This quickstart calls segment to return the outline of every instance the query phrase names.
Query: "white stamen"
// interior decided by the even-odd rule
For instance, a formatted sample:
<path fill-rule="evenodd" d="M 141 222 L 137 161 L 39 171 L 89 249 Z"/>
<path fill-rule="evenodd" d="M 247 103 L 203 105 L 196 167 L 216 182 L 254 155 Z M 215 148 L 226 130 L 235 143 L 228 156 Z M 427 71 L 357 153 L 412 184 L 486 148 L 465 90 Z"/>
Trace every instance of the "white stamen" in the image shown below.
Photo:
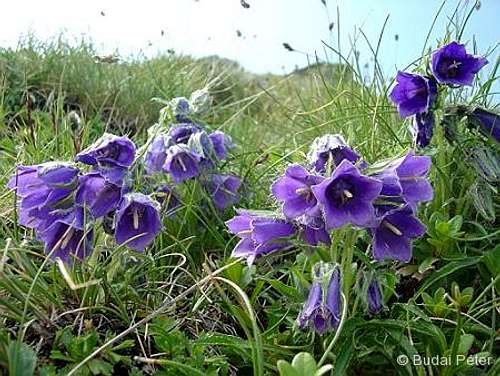
<path fill-rule="evenodd" d="M 344 196 L 348 198 L 349 199 L 353 198 L 353 194 L 349 191 L 345 189 L 343 191 Z"/>
<path fill-rule="evenodd" d="M 62 249 L 66 248 L 74 233 L 74 228 L 70 227 L 66 232 L 63 237 L 63 238 L 60 249 L 61 248 Z"/>
<path fill-rule="evenodd" d="M 183 160 L 181 159 L 183 158 L 179 158 L 178 160 L 180 165 L 181 165 L 182 170 L 185 172 L 187 171 L 187 168 Z"/>
<path fill-rule="evenodd" d="M 383 221 L 384 226 L 390 230 L 393 233 L 398 236 L 402 236 L 403 235 L 402 233 L 397 227 L 390 223 L 386 221 Z"/>
<path fill-rule="evenodd" d="M 133 209 L 133 227 L 136 231 L 139 227 L 139 215 L 137 209 Z"/>

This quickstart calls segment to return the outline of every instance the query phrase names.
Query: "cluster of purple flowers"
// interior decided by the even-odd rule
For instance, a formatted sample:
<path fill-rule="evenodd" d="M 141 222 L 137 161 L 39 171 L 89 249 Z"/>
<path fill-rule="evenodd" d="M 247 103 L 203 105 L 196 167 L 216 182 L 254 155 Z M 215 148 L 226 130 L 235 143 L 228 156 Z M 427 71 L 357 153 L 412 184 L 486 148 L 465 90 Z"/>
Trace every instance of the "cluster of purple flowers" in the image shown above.
<path fill-rule="evenodd" d="M 50 162 L 32 166 L 18 166 L 15 173 L 8 183 L 8 187 L 15 190 L 18 198 L 19 223 L 35 230 L 36 236 L 45 243 L 45 252 L 53 258 L 59 258 L 68 263 L 73 262 L 72 258 L 82 259 L 89 255 L 92 251 L 95 222 L 108 216 L 114 216 L 114 235 L 118 244 L 125 244 L 131 248 L 140 251 L 150 244 L 161 229 L 161 222 L 157 203 L 149 197 L 140 193 L 131 192 L 126 182 L 126 177 L 135 159 L 136 147 L 128 137 L 120 137 L 110 134 L 104 134 L 98 141 L 76 155 L 75 161 L 91 166 L 90 171 L 83 171 L 75 163 L 61 162 Z"/>
<path fill-rule="evenodd" d="M 91 253 L 96 224 L 101 223 L 106 233 L 112 232 L 117 243 L 125 245 L 137 251 L 142 251 L 151 244 L 162 229 L 161 213 L 165 210 L 168 215 L 181 204 L 171 185 L 163 184 L 155 187 L 152 196 L 133 191 L 132 178 L 143 177 L 131 172 L 134 163 L 139 160 L 135 144 L 127 137 L 105 134 L 93 144 L 76 155 L 75 162 L 51 162 L 30 166 L 18 166 L 15 173 L 8 182 L 8 187 L 16 190 L 20 224 L 35 230 L 36 237 L 45 243 L 45 252 L 53 258 L 58 258 L 70 264 L 74 258 L 82 260 Z M 221 210 L 238 201 L 237 192 L 242 182 L 235 176 L 216 173 L 216 162 L 226 158 L 228 149 L 232 147 L 231 139 L 219 130 L 208 134 L 201 127 L 190 120 L 190 104 L 198 113 L 205 109 L 208 96 L 206 91 L 194 92 L 187 104 L 182 98 L 171 101 L 170 106 L 176 119 L 183 122 L 171 125 L 164 133 L 159 125 L 151 128 L 156 132 L 145 149 L 144 168 L 148 176 L 160 172 L 166 172 L 176 184 L 203 174 L 203 185 L 211 195 L 216 207 Z M 146 178 L 141 185 L 141 190 L 147 190 L 149 186 Z M 90 166 L 82 169 L 77 163 Z"/>
<path fill-rule="evenodd" d="M 194 122 L 190 119 L 191 115 L 200 111 L 204 102 L 202 93 L 194 92 L 189 101 L 185 98 L 175 98 L 170 103 L 170 108 L 177 122 L 168 126 L 164 126 L 162 121 L 149 129 L 150 137 L 144 159 L 144 165 L 148 175 L 168 174 L 176 185 L 190 179 L 197 178 L 211 197 L 216 208 L 222 210 L 235 204 L 239 200 L 238 192 L 241 186 L 241 179 L 235 175 L 219 173 L 218 164 L 226 159 L 229 151 L 234 145 L 230 137 L 221 131 L 207 132 L 203 126 Z"/>
<path fill-rule="evenodd" d="M 435 121 L 433 110 L 438 94 L 438 85 L 459 86 L 471 86 L 475 76 L 488 62 L 484 57 L 476 56 L 467 53 L 464 45 L 456 42 L 451 42 L 432 53 L 430 70 L 432 74 L 425 76 L 419 74 L 398 71 L 396 78 L 397 83 L 390 93 L 390 98 L 397 106 L 400 116 L 404 118 L 414 115 L 413 123 L 411 129 L 416 145 L 420 147 L 426 147 L 431 141 Z"/>
<path fill-rule="evenodd" d="M 228 230 L 241 239 L 233 251 L 233 256 L 245 258 L 250 265 L 260 256 L 293 247 L 296 237 L 313 246 L 331 244 L 331 232 L 347 225 L 366 230 L 372 240 L 372 254 L 375 261 L 392 260 L 408 262 L 412 255 L 412 240 L 424 235 L 426 229 L 416 216 L 417 204 L 433 199 L 433 190 L 427 178 L 431 165 L 431 157 L 415 155 L 412 151 L 400 158 L 380 162 L 371 166 L 362 159 L 360 155 L 347 145 L 342 136 L 328 134 L 315 140 L 308 155 L 308 166 L 293 164 L 287 168 L 283 176 L 279 177 L 271 187 L 273 195 L 281 204 L 281 212 L 272 214 L 239 210 L 234 218 L 227 222 Z M 330 290 L 335 288 L 315 283 L 300 319 L 301 326 L 305 326 L 305 322 L 312 320 L 318 332 L 336 325 L 320 323 L 326 316 L 317 312 L 330 312 L 330 319 L 336 318 L 340 301 L 336 297 L 334 307 L 321 295 L 338 296 Z M 374 302 L 381 294 L 374 280 L 368 292 L 372 312 L 378 311 L 379 302 Z M 340 284 L 340 271 L 333 273 L 333 286 Z"/>

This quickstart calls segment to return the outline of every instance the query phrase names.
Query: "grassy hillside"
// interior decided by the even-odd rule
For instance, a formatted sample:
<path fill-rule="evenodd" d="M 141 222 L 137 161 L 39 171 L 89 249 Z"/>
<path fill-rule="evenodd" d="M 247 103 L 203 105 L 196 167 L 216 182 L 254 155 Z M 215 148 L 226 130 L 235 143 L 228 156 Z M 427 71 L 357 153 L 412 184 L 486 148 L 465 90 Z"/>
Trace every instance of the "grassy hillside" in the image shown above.
<path fill-rule="evenodd" d="M 354 64 L 343 65 L 318 63 L 287 76 L 250 74 L 232 62 L 214 57 L 199 60 L 171 54 L 148 60 L 134 59 L 103 62 L 89 43 L 72 47 L 60 41 L 47 43 L 30 39 L 14 50 L 0 49 L 0 299 L 0 374 L 28 375 L 35 366 L 40 375 L 80 374 L 195 375 L 306 374 L 284 370 L 283 360 L 290 362 L 298 352 L 307 352 L 324 364 L 332 364 L 335 375 L 497 375 L 499 292 L 498 175 L 480 186 L 477 169 L 466 157 L 471 148 L 485 148 L 498 158 L 498 143 L 471 130 L 466 142 L 448 143 L 444 128 L 437 128 L 432 144 L 419 153 L 433 157 L 429 178 L 435 191 L 433 200 L 419 206 L 418 217 L 427 227 L 427 233 L 415 242 L 411 263 L 384 262 L 385 310 L 378 316 L 367 315 L 363 299 L 353 298 L 361 287 L 353 283 L 348 315 L 340 332 L 322 336 L 297 329 L 296 321 L 311 283 L 311 266 L 317 261 L 330 261 L 335 252 L 351 270 L 352 280 L 365 271 L 379 268 L 369 259 L 370 239 L 368 233 L 352 239 L 348 229 L 335 233 L 332 246 L 309 247 L 299 243 L 282 253 L 276 253 L 250 267 L 229 257 L 236 241 L 223 223 L 235 215 L 233 207 L 221 212 L 208 203 L 196 179 L 179 186 L 181 205 L 172 217 L 164 218 L 164 230 L 143 254 L 115 244 L 111 236 L 101 231 L 95 235 L 93 256 L 65 268 L 44 256 L 43 247 L 30 230 L 20 225 L 14 192 L 4 188 L 16 165 L 31 165 L 54 160 L 73 160 L 75 155 L 107 132 L 129 136 L 139 148 L 147 143 L 147 129 L 158 121 L 165 101 L 207 87 L 214 101 L 208 113 L 196 120 L 211 131 L 221 130 L 232 137 L 235 147 L 220 169 L 242 177 L 240 208 L 277 210 L 280 206 L 271 195 L 270 186 L 291 162 L 302 163 L 314 137 L 337 132 L 369 163 L 401 155 L 414 147 L 407 120 L 402 120 L 387 95 L 392 84 L 377 75 L 367 83 Z M 489 93 L 499 62 L 489 60 L 494 69 L 468 89 L 458 89 L 441 101 L 436 116 L 442 117 L 446 104 L 492 107 Z M 420 354 L 445 356 L 480 354 L 492 360 L 488 366 L 397 366 L 396 356 Z M 144 191 L 150 182 L 137 169 L 133 189 Z M 68 115 L 74 110 L 83 119 L 76 129 Z M 424 56 L 413 68 L 424 74 L 428 56 Z M 351 259 L 343 259 L 349 250 Z"/>

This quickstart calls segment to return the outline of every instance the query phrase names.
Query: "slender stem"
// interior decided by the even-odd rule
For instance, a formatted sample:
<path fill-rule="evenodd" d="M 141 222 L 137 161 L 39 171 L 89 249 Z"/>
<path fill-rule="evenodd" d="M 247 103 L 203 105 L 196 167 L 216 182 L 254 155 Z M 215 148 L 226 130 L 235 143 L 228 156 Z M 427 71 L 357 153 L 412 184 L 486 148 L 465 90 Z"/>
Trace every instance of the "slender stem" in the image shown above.
<path fill-rule="evenodd" d="M 317 367 L 320 368 L 325 361 L 328 355 L 332 349 L 336 342 L 340 336 L 343 327 L 346 319 L 347 313 L 347 302 L 346 297 L 342 292 L 341 294 L 343 302 L 343 307 L 341 319 L 339 325 L 337 329 L 334 337 L 326 349 L 323 355 L 319 361 Z"/>

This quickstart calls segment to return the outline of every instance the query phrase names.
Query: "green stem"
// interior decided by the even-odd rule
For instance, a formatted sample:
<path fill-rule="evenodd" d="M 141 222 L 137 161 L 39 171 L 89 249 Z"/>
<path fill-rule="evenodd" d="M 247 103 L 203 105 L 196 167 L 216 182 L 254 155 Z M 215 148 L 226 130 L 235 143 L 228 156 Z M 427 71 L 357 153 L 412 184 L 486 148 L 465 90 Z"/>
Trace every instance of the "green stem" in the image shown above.
<path fill-rule="evenodd" d="M 454 370 L 458 364 L 455 364 L 457 357 L 458 349 L 460 341 L 462 327 L 463 325 L 463 320 L 460 309 L 460 305 L 457 305 L 457 315 L 456 326 L 453 338 L 451 353 L 451 363 L 449 367 L 443 372 L 443 376 L 454 375 Z"/>

